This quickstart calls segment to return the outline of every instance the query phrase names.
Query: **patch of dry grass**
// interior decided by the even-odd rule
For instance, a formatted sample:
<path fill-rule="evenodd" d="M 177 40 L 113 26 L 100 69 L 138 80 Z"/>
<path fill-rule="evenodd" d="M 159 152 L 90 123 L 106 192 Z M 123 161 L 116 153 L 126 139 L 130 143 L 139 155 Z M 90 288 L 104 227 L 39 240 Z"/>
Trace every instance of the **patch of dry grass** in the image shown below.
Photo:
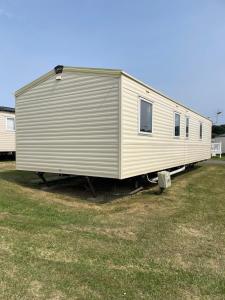
<path fill-rule="evenodd" d="M 0 172 L 2 172 L 10 170 L 15 170 L 15 161 L 0 161 Z"/>

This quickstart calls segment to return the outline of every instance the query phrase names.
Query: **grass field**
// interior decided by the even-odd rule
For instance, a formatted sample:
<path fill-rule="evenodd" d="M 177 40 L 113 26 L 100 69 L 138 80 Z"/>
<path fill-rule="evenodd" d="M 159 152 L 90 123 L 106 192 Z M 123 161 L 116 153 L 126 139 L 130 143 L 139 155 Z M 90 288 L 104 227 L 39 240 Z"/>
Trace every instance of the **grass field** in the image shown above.
<path fill-rule="evenodd" d="M 40 189 L 36 183 L 31 183 L 32 173 L 15 171 L 13 162 L 0 163 L 0 299 L 132 299 L 225 299 L 225 166 L 207 165 L 176 177 L 171 188 L 164 195 L 157 195 L 156 190 L 151 189 L 133 197 L 118 199 L 109 203 L 100 204 L 87 201 L 76 193 L 69 187 L 56 191 L 51 189 L 47 191 Z"/>
<path fill-rule="evenodd" d="M 225 154 L 222 154 L 221 159 L 219 155 L 218 155 L 214 157 L 212 157 L 212 159 L 217 160 L 224 160 L 225 162 Z"/>

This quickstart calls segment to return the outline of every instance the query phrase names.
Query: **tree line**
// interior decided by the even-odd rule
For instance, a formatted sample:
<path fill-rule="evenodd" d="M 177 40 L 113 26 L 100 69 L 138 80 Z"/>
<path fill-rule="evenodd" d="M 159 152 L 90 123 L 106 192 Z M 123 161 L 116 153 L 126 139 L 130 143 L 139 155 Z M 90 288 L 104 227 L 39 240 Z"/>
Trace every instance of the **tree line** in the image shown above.
<path fill-rule="evenodd" d="M 213 125 L 212 128 L 212 136 L 215 137 L 217 135 L 225 134 L 225 124 L 221 125 Z"/>

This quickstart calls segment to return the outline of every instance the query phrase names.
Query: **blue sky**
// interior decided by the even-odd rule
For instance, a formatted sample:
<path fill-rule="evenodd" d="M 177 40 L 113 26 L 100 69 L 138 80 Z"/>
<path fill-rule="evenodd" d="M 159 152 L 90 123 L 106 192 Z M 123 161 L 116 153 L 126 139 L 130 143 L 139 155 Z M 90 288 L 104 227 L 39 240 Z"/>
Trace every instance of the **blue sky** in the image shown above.
<path fill-rule="evenodd" d="M 217 109 L 224 111 L 219 121 L 225 123 L 225 4 L 225 0 L 136 0 L 79 0 L 37 0 L 0 0 L 0 67 L 0 105 L 14 106 L 14 91 L 44 73 L 58 64 L 77 66 L 119 68 L 142 80 L 171 97 L 187 105 L 205 115 L 214 118 Z"/>

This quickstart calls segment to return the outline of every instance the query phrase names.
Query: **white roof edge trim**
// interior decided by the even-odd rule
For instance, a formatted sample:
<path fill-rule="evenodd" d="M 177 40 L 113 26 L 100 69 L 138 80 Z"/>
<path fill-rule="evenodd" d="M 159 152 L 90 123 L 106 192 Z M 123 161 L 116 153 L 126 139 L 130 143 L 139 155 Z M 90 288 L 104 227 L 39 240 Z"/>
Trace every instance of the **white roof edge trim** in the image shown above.
<path fill-rule="evenodd" d="M 80 67 L 74 67 L 64 66 L 64 69 L 62 69 L 67 71 L 84 72 L 90 72 L 94 73 L 111 74 L 119 75 L 120 74 L 123 72 L 121 69 L 112 69 L 100 68 L 96 68 Z"/>
<path fill-rule="evenodd" d="M 74 72 L 81 72 L 88 73 L 88 72 L 101 74 L 114 75 L 118 76 L 123 75 L 131 79 L 158 94 L 163 97 L 164 97 L 178 105 L 179 105 L 192 112 L 198 115 L 212 123 L 213 123 L 210 119 L 191 109 L 178 101 L 171 98 L 164 94 L 138 79 L 132 76 L 120 69 L 116 69 L 96 68 L 80 67 L 76 67 L 64 66 L 63 71 Z M 50 77 L 54 75 L 55 75 L 54 69 L 46 73 L 35 80 L 26 85 L 19 89 L 15 92 L 15 96 L 18 96 L 22 94 L 31 88 L 46 80 Z"/>

